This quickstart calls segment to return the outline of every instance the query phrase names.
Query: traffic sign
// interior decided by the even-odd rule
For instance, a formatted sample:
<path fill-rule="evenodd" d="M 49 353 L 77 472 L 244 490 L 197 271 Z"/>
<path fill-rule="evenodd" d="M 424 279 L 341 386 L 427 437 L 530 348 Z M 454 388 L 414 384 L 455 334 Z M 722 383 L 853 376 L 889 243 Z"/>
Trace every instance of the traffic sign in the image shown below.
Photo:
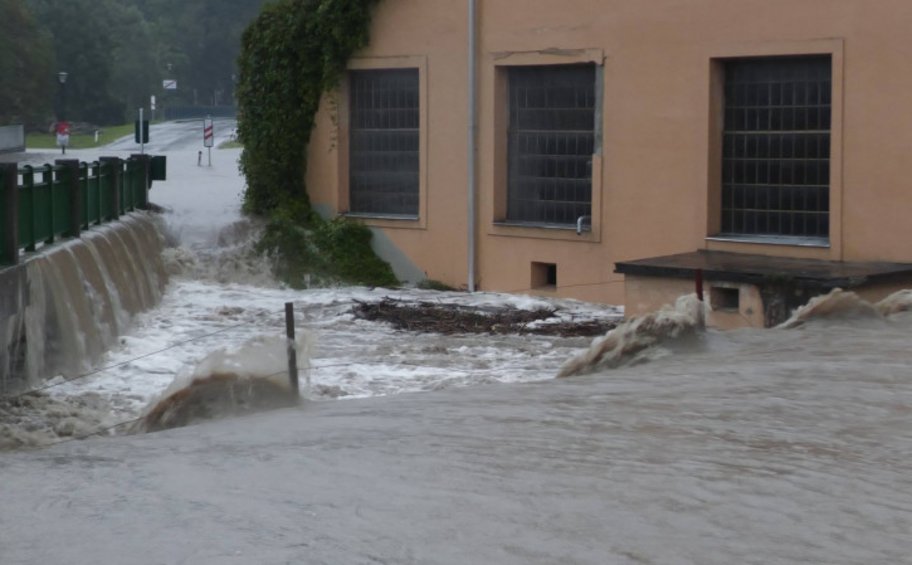
<path fill-rule="evenodd" d="M 134 123 L 134 138 L 136 143 L 149 143 L 149 120 L 136 120 Z"/>
<path fill-rule="evenodd" d="M 205 118 L 204 121 L 204 127 L 203 131 L 204 135 L 203 139 L 204 143 L 204 147 L 213 147 L 214 143 L 214 131 L 213 122 L 211 118 Z"/>

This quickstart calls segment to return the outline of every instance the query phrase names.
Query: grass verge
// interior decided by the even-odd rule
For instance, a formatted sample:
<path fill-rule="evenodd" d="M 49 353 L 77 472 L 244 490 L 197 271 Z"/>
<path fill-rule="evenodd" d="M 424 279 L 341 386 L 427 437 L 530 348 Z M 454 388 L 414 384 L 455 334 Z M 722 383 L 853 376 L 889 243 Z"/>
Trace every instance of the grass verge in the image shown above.
<path fill-rule="evenodd" d="M 135 126 L 131 123 L 122 125 L 99 128 L 99 134 L 97 144 L 95 141 L 94 133 L 84 134 L 74 134 L 70 136 L 68 148 L 75 149 L 85 149 L 103 146 L 113 142 L 125 136 L 132 134 Z M 53 149 L 58 147 L 55 134 L 41 133 L 29 133 L 26 137 L 26 146 L 30 149 Z"/>

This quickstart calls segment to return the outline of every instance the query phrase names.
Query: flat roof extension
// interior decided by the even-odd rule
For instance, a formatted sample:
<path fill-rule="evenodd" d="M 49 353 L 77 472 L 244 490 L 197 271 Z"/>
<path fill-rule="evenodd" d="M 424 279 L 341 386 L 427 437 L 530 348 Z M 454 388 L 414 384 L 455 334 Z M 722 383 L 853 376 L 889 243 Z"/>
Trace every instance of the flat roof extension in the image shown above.
<path fill-rule="evenodd" d="M 704 279 L 763 285 L 779 281 L 790 282 L 799 286 L 826 289 L 838 288 L 849 289 L 872 283 L 912 277 L 912 263 L 874 262 L 848 262 L 791 258 L 708 250 L 698 250 L 693 252 L 616 263 L 615 272 L 627 275 L 693 279 L 698 270 L 702 270 Z"/>

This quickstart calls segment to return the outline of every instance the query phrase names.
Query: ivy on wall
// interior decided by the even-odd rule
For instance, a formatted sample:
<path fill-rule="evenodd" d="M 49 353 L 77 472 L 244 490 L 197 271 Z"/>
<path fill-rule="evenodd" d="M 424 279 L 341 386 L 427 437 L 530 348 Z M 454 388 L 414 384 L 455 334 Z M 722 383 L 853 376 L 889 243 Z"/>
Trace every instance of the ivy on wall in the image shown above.
<path fill-rule="evenodd" d="M 239 107 L 238 134 L 244 147 L 240 164 L 247 182 L 244 198 L 245 212 L 267 218 L 266 233 L 261 242 L 261 250 L 274 254 L 278 260 L 278 274 L 289 284 L 300 286 L 305 275 L 353 283 L 389 286 L 397 283 L 389 267 L 370 250 L 370 231 L 363 225 L 343 219 L 325 221 L 312 211 L 305 184 L 306 150 L 322 95 L 337 85 L 352 54 L 367 45 L 372 8 L 380 0 L 279 0 L 265 6 L 258 17 L 243 33 L 237 93 Z"/>

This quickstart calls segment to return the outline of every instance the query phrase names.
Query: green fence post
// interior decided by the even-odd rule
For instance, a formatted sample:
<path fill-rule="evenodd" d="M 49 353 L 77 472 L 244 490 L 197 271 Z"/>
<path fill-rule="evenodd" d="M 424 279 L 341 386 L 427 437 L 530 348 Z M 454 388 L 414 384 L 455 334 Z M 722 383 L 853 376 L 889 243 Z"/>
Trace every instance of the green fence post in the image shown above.
<path fill-rule="evenodd" d="M 42 184 L 47 187 L 48 193 L 48 205 L 46 210 L 47 214 L 46 220 L 48 221 L 49 228 L 47 237 L 44 241 L 45 244 L 52 244 L 56 236 L 55 198 L 55 186 L 57 183 L 54 177 L 54 168 L 50 165 L 41 166 Z"/>
<path fill-rule="evenodd" d="M 100 162 L 109 168 L 110 181 L 109 185 L 112 192 L 112 211 L 110 220 L 116 220 L 121 215 L 121 196 L 123 177 L 123 164 L 122 159 L 115 157 L 101 157 Z"/>
<path fill-rule="evenodd" d="M 102 224 L 104 220 L 103 211 L 103 199 L 102 195 L 103 189 L 103 168 L 100 161 L 95 161 L 90 167 L 95 173 L 96 204 L 96 208 L 95 212 L 97 213 L 95 224 L 98 225 Z"/>
<path fill-rule="evenodd" d="M 78 173 L 80 192 L 80 196 L 82 204 L 80 219 L 80 230 L 85 230 L 89 229 L 90 207 L 90 198 L 91 184 L 90 179 L 91 173 L 90 166 L 86 163 L 80 163 Z"/>
<path fill-rule="evenodd" d="M 77 160 L 67 159 L 55 160 L 55 164 L 60 167 L 64 173 L 64 182 L 66 186 L 69 197 L 70 213 L 67 235 L 71 237 L 79 237 L 82 220 L 82 214 L 81 210 L 82 206 L 80 175 L 80 162 Z"/>
<path fill-rule="evenodd" d="M 146 154 L 133 154 L 130 158 L 138 161 L 140 171 L 139 191 L 138 195 L 134 195 L 136 206 L 143 210 L 148 209 L 148 191 L 151 184 L 150 176 L 151 160 L 150 155 Z"/>
<path fill-rule="evenodd" d="M 19 232 L 19 208 L 18 165 L 14 163 L 0 163 L 0 186 L 2 186 L 3 220 L 2 247 L 0 247 L 0 258 L 4 264 L 18 264 L 19 248 L 18 236 Z"/>
<path fill-rule="evenodd" d="M 131 157 L 126 160 L 125 163 L 122 202 L 122 209 L 123 213 L 133 211 L 135 199 L 134 195 L 136 187 L 137 165 L 137 161 Z"/>
<path fill-rule="evenodd" d="M 26 241 L 20 243 L 25 243 L 25 252 L 33 252 L 36 250 L 37 236 L 37 220 L 36 195 L 34 177 L 34 167 L 30 165 L 24 165 L 23 184 L 22 190 L 25 194 L 20 193 L 20 195 L 28 199 L 29 217 L 24 221 L 28 221 L 28 231 L 29 235 Z M 20 221 L 24 220 L 20 217 Z"/>

